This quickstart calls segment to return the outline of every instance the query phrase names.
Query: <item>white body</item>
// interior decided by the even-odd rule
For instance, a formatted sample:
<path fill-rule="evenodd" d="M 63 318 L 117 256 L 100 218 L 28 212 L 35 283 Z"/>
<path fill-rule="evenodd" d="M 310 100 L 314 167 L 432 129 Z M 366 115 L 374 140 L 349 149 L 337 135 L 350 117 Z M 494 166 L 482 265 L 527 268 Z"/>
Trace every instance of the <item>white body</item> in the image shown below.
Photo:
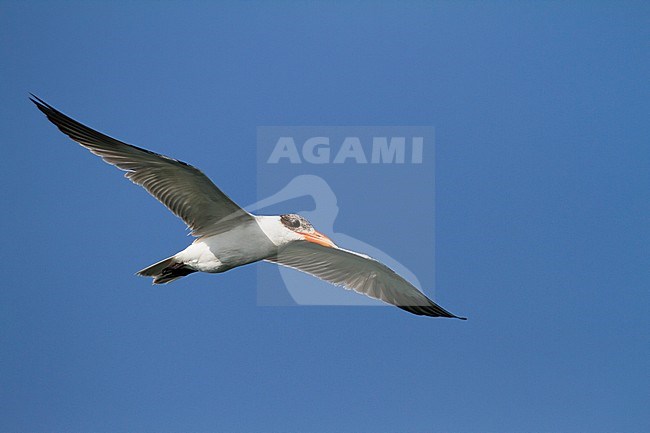
<path fill-rule="evenodd" d="M 217 273 L 223 272 L 233 268 L 265 259 L 276 254 L 279 247 L 293 240 L 303 239 L 288 230 L 283 230 L 278 216 L 255 216 L 255 220 L 248 223 L 235 226 L 229 231 L 217 235 L 198 238 L 188 247 L 174 256 L 174 260 L 200 272 Z"/>

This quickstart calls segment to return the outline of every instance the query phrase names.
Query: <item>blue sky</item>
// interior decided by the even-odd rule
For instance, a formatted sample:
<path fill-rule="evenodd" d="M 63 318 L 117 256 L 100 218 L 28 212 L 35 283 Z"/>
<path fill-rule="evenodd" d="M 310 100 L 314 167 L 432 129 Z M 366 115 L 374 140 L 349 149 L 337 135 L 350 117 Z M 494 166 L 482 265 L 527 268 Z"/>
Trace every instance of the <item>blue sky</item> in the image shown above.
<path fill-rule="evenodd" d="M 209 431 L 468 432 L 636 432 L 649 430 L 649 230 L 648 23 L 650 8 L 641 2 L 425 2 L 397 3 L 39 2 L 0 2 L 2 182 L 2 287 L 0 299 L 0 432 L 205 432 Z M 79 120 L 116 137 L 196 164 L 241 205 L 256 202 L 255 149 L 258 125 L 433 125 L 436 132 L 435 299 L 469 321 L 421 318 L 388 308 L 316 307 L 258 307 L 256 301 L 256 265 L 217 275 L 194 275 L 165 287 L 153 287 L 133 272 L 187 245 L 183 224 L 121 174 L 61 135 L 26 99 L 31 91 Z M 342 207 L 338 227 L 346 234 L 365 233 L 372 228 L 354 218 Z M 397 240 L 386 233 L 393 255 L 412 254 L 408 236 Z"/>

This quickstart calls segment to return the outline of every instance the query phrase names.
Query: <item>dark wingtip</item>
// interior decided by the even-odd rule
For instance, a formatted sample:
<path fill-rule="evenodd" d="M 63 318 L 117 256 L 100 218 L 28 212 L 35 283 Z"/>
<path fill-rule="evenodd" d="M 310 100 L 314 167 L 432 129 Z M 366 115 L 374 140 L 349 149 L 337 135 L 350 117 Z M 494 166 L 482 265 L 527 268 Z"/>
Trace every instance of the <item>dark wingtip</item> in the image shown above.
<path fill-rule="evenodd" d="M 41 103 L 41 104 L 44 103 L 39 97 L 34 94 L 30 92 L 29 93 L 29 98 L 32 102 L 36 104 Z"/>
<path fill-rule="evenodd" d="M 444 309 L 431 301 L 431 305 L 423 306 L 416 305 L 412 306 L 400 305 L 395 305 L 399 308 L 412 314 L 428 317 L 432 317 L 453 318 L 461 320 L 468 320 L 464 317 L 457 316 Z"/>
<path fill-rule="evenodd" d="M 40 110 L 44 113 L 47 114 L 47 110 L 51 110 L 53 108 L 52 107 L 40 98 L 32 93 L 30 91 L 29 96 L 30 94 L 29 100 L 35 104 L 39 110 Z"/>

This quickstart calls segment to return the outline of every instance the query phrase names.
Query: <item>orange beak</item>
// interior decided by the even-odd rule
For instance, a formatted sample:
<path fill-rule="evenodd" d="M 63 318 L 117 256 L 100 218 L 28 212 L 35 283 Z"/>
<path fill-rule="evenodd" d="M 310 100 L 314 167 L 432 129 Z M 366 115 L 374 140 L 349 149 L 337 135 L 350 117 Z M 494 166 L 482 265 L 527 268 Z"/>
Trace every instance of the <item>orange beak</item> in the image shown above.
<path fill-rule="evenodd" d="M 305 240 L 327 247 L 336 248 L 336 246 L 331 239 L 317 231 L 312 232 L 314 233 L 304 233 L 303 236 Z"/>

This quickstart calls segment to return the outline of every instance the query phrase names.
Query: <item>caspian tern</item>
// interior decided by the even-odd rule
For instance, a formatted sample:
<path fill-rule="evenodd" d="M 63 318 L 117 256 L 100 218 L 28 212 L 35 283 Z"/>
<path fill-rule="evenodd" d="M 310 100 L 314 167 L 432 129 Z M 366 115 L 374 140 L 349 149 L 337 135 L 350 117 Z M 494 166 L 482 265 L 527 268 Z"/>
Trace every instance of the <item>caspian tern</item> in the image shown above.
<path fill-rule="evenodd" d="M 331 283 L 386 302 L 416 315 L 465 319 L 448 312 L 427 297 L 415 287 L 388 267 L 368 256 L 338 247 L 328 237 L 314 229 L 311 223 L 297 214 L 267 216 L 251 214 L 240 207 L 226 195 L 199 170 L 189 164 L 117 140 L 90 128 L 65 115 L 34 95 L 29 98 L 59 130 L 106 162 L 126 172 L 126 177 L 146 190 L 186 223 L 195 239 L 186 249 L 138 272 L 140 276 L 153 277 L 153 284 L 165 284 L 195 272 L 220 273 L 239 266 L 263 260 L 272 262 L 304 272 Z"/>

